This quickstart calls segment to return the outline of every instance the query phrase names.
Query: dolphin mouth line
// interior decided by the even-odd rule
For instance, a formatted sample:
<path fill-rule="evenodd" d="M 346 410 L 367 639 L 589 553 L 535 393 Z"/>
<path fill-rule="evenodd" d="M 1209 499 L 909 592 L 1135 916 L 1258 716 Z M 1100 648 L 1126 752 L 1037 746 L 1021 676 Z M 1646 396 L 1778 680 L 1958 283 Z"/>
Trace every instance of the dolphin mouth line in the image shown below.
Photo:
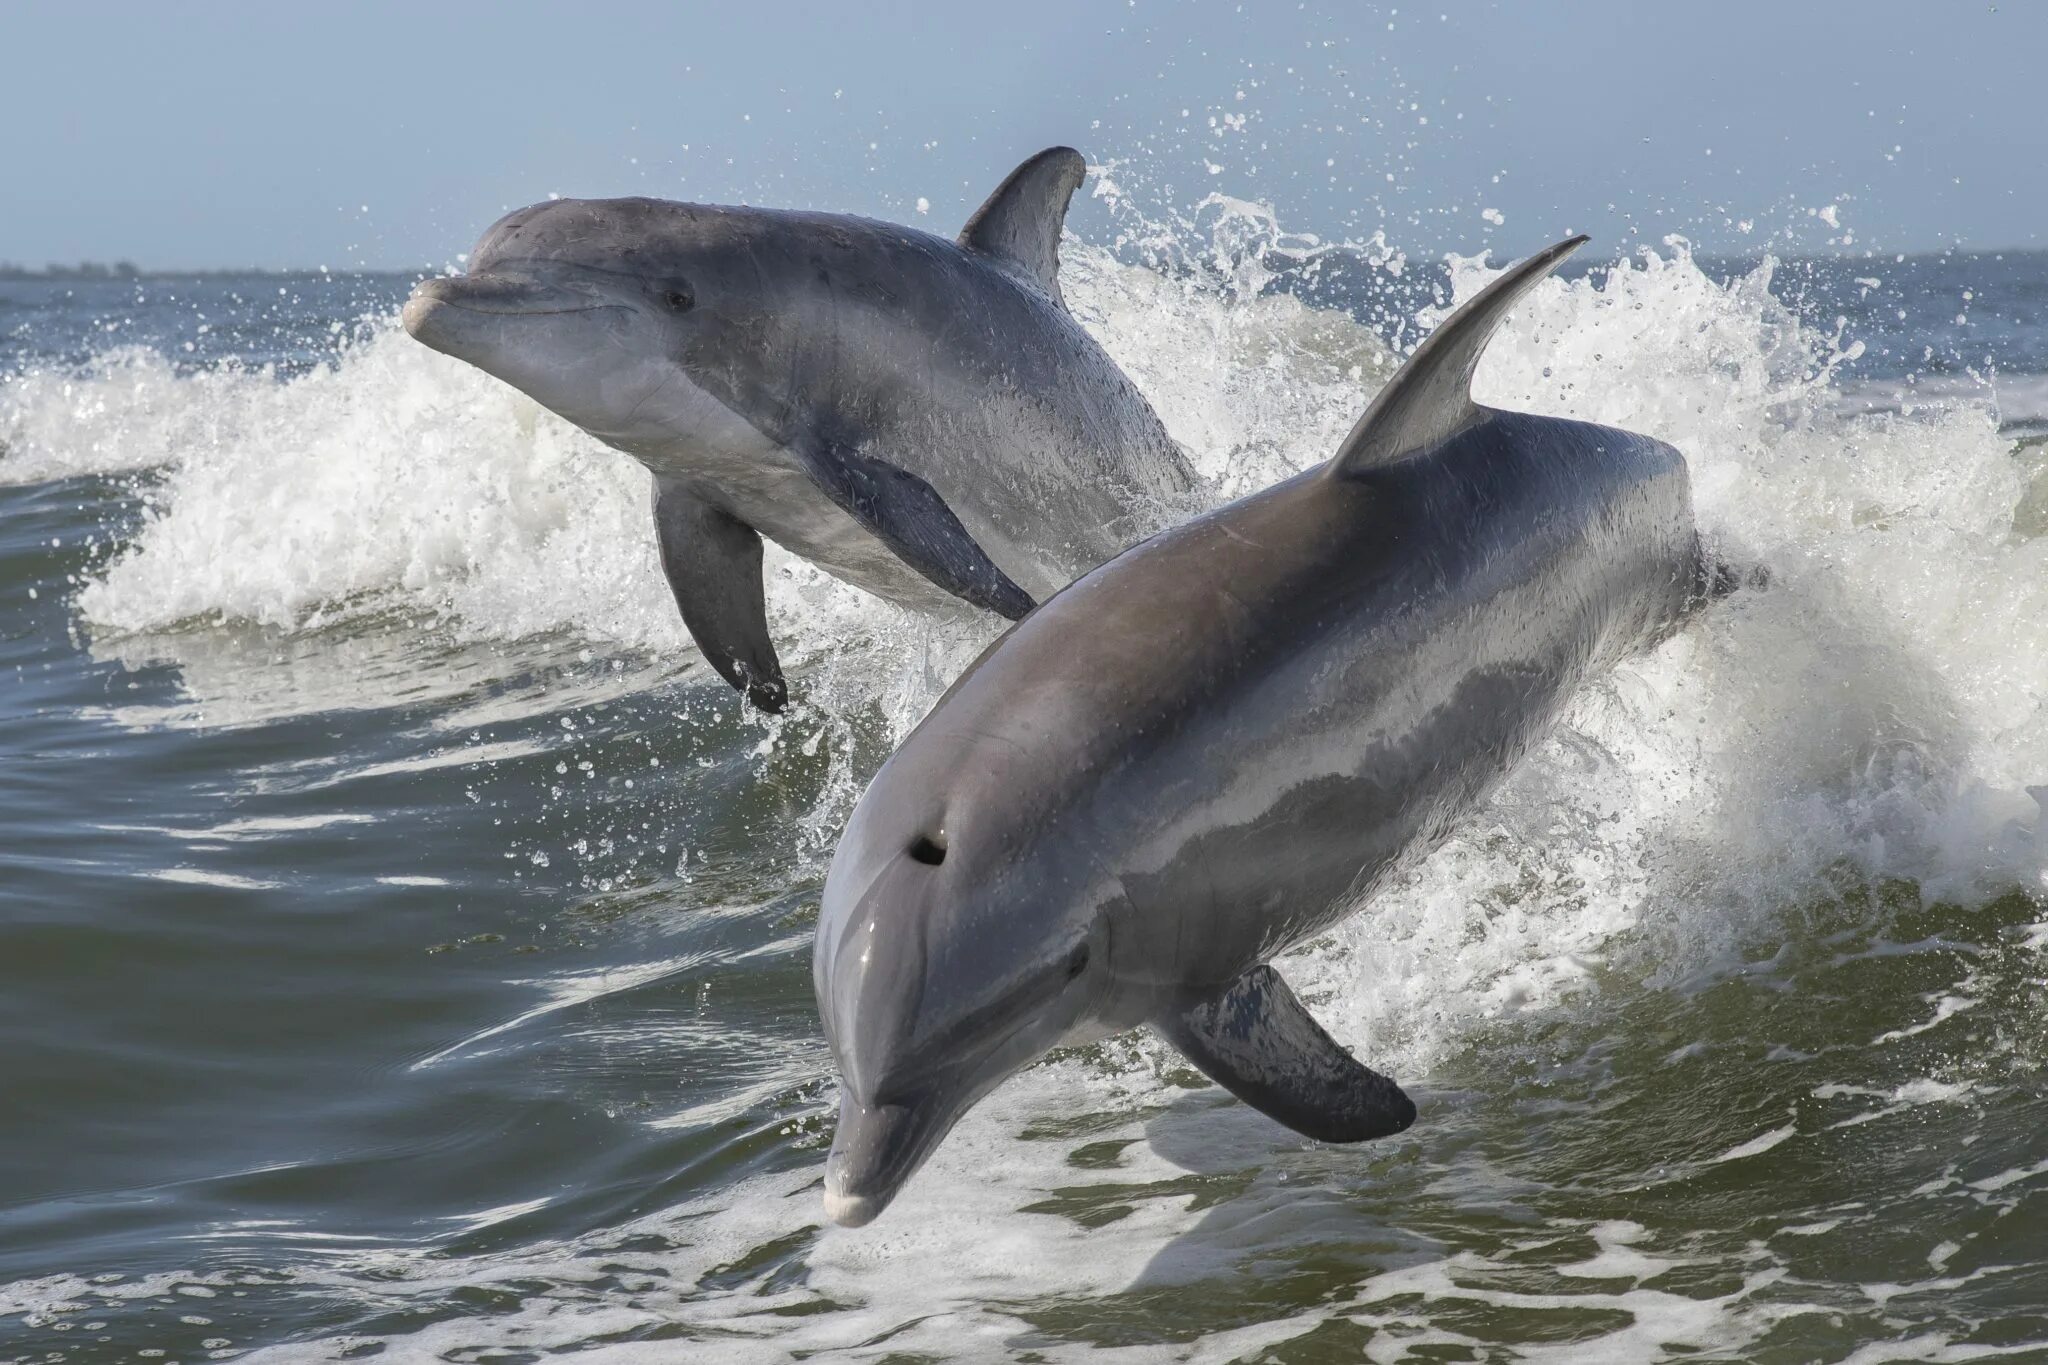
<path fill-rule="evenodd" d="M 623 308 L 623 304 L 605 303 L 557 308 L 525 308 L 485 307 L 436 296 L 427 296 L 423 301 L 463 311 L 492 316 L 535 316 L 564 315 Z"/>

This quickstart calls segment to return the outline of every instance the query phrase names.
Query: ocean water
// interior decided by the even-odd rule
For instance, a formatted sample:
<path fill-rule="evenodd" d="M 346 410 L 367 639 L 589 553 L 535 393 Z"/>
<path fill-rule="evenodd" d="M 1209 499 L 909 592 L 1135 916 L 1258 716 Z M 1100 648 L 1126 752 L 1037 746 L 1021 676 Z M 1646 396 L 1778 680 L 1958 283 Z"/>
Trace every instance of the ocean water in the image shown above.
<path fill-rule="evenodd" d="M 1105 1361 L 2048 1359 L 2048 256 L 1701 261 L 1675 240 L 1586 263 L 1542 287 L 1490 350 L 1477 384 L 1485 401 L 1629 425 L 1675 442 L 1692 459 L 1701 526 L 1724 554 L 1771 576 L 1585 693 L 1553 739 L 1412 878 L 1280 965 L 1341 1040 L 1405 1083 L 1423 1114 L 1406 1135 L 1360 1149 L 1317 1147 L 1234 1103 L 1143 1034 L 1052 1058 L 982 1103 L 877 1225 L 829 1227 L 818 1194 L 836 1095 L 809 988 L 809 940 L 832 841 L 868 774 L 995 628 L 925 623 L 770 550 L 770 610 L 801 705 L 775 721 L 748 713 L 688 648 L 654 561 L 638 467 L 395 328 L 406 278 L 325 275 L 0 285 L 0 1360 L 147 1359 Z M 1325 458 L 1403 352 L 1488 266 L 1312 243 L 1228 203 L 1171 250 L 1068 243 L 1065 292 L 1226 499 Z"/>

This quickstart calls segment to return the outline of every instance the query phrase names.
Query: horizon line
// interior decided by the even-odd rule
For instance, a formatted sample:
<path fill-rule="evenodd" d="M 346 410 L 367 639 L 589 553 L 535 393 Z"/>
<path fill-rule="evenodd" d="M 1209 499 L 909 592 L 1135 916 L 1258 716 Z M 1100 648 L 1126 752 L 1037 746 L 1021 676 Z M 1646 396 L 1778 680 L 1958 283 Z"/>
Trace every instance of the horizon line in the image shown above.
<path fill-rule="evenodd" d="M 90 260 L 71 264 L 53 262 L 39 269 L 0 261 L 0 284 L 23 282 L 48 283 L 113 283 L 188 278 L 264 277 L 314 277 L 347 278 L 413 276 L 425 277 L 441 273 L 446 267 L 429 264 L 356 266 L 349 267 L 236 265 L 206 266 L 141 266 L 123 258 L 111 263 Z M 1952 245 L 1907 250 L 1866 248 L 1859 250 L 1788 251 L 1692 248 L 1695 260 L 1760 260 L 1768 256 L 1782 261 L 1835 260 L 1923 259 L 1952 256 L 1992 256 L 2048 253 L 2048 245 L 2039 242 L 1989 247 Z M 1596 258 L 1578 263 L 1581 269 L 1602 263 Z M 1430 253 L 1431 261 L 1449 253 Z"/>

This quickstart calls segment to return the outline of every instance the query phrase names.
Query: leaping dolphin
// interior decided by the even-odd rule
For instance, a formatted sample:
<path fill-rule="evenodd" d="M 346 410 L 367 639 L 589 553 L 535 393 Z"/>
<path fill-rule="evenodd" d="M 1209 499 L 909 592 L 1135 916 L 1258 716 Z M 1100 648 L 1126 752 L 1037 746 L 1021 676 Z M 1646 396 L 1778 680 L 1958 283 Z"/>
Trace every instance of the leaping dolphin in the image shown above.
<path fill-rule="evenodd" d="M 1417 1115 L 1409 1096 L 1334 1043 L 1267 962 L 1353 912 L 1403 864 L 1431 850 L 1541 736 L 1581 681 L 1660 638 L 1728 580 L 1702 556 L 1684 457 L 1669 445 L 1628 431 L 1477 406 L 1468 391 L 1481 351 L 1511 305 L 1585 239 L 1554 245 L 1500 276 L 1421 344 L 1328 463 L 1154 537 L 1067 587 L 988 648 L 884 765 L 856 807 L 829 870 L 813 961 L 817 999 L 841 1078 L 840 1118 L 824 1176 L 826 1212 L 847 1226 L 874 1219 L 970 1105 L 1046 1051 L 1150 1023 L 1211 1078 L 1282 1124 L 1318 1140 L 1348 1143 L 1402 1132 Z"/>
<path fill-rule="evenodd" d="M 928 609 L 968 602 L 1011 618 L 1186 510 L 1197 479 L 1149 405 L 1065 308 L 1056 276 L 1064 211 L 1086 171 L 1080 154 L 1063 146 L 1040 153 L 1015 170 L 951 241 L 902 226 L 838 215 L 628 199 L 551 201 L 514 211 L 484 233 L 461 276 L 430 279 L 415 288 L 402 317 L 414 338 L 490 372 L 653 471 L 661 562 L 689 630 L 711 665 L 765 710 L 781 710 L 787 691 L 766 623 L 761 568 L 763 535 L 843 579 L 905 605 Z"/>

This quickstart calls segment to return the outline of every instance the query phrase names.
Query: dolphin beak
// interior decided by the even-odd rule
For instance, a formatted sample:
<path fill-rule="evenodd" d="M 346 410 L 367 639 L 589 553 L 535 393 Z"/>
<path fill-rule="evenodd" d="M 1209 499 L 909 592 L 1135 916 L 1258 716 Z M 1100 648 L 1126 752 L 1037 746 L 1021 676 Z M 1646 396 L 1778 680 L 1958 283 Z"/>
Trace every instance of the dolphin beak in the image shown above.
<path fill-rule="evenodd" d="M 928 1096 L 913 1104 L 879 1104 L 863 1106 L 847 1091 L 842 1093 L 836 1136 L 826 1164 L 824 1203 L 828 1217 L 845 1227 L 861 1227 L 880 1215 L 951 1127 L 958 1112 Z"/>
<path fill-rule="evenodd" d="M 424 280 L 415 287 L 402 310 L 402 322 L 410 336 L 435 349 L 451 352 L 454 345 L 477 328 L 505 318 L 580 313 L 621 306 L 585 290 L 518 275 L 482 275 L 438 277 Z"/>
<path fill-rule="evenodd" d="M 408 334 L 432 346 L 433 319 L 435 312 L 445 306 L 445 299 L 439 287 L 444 282 L 439 279 L 430 279 L 416 286 L 403 307 L 401 319 Z"/>

